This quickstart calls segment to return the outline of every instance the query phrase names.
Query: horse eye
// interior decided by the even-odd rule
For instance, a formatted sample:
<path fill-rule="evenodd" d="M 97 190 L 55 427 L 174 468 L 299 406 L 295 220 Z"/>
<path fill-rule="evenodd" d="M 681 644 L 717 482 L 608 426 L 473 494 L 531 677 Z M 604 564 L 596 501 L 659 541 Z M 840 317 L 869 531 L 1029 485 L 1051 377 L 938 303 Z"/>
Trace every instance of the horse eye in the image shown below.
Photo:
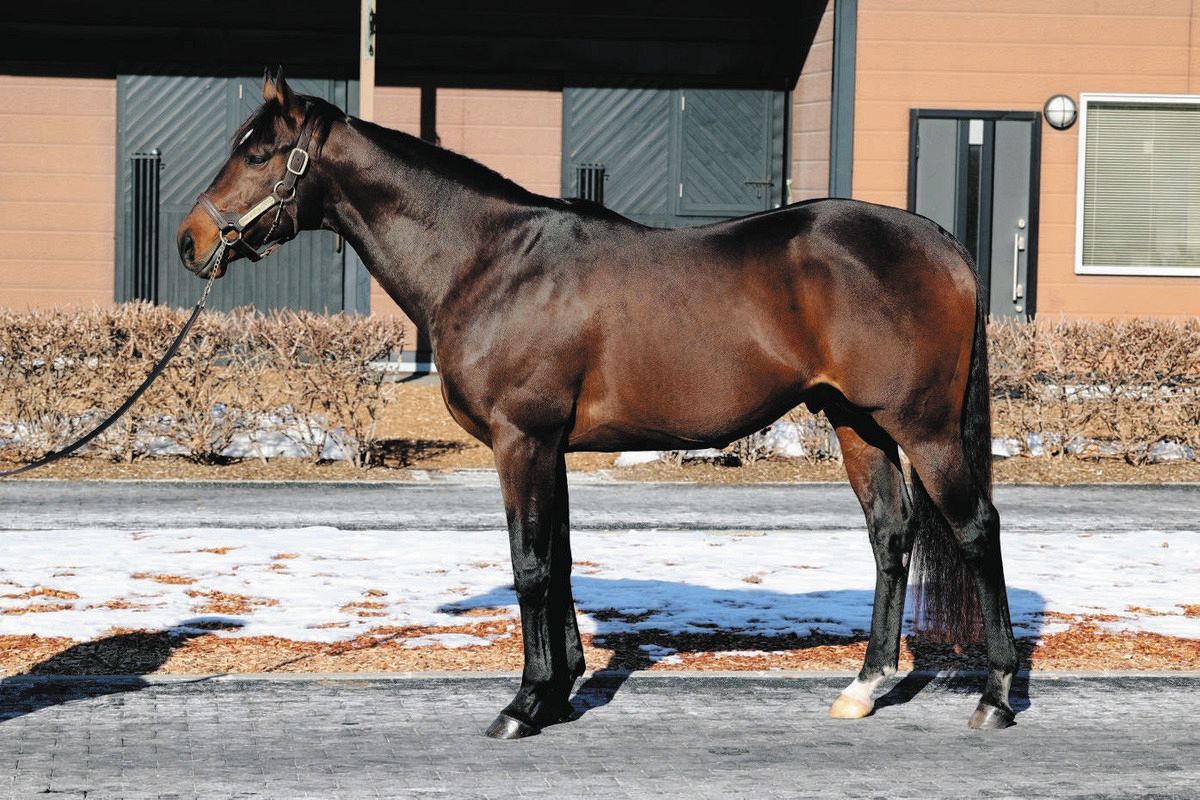
<path fill-rule="evenodd" d="M 249 165 L 261 165 L 270 160 L 270 153 L 258 153 L 256 154 L 252 153 L 245 156 L 245 162 Z"/>

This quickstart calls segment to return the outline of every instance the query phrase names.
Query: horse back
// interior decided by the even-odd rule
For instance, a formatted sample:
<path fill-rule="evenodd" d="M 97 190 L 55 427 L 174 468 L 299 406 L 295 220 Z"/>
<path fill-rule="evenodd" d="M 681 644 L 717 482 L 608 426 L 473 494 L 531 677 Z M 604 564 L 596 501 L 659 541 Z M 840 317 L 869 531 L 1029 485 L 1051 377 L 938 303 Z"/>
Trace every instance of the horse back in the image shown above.
<path fill-rule="evenodd" d="M 597 264 L 598 284 L 609 312 L 594 320 L 587 338 L 588 358 L 577 401 L 572 443 L 581 448 L 721 445 L 769 423 L 804 400 L 817 385 L 831 386 L 851 404 L 867 409 L 882 408 L 939 380 L 948 381 L 965 366 L 973 330 L 975 279 L 956 242 L 929 220 L 899 210 L 852 201 L 830 200 L 798 205 L 713 226 L 669 231 L 648 231 L 608 263 Z M 933 346 L 948 340 L 941 328 L 949 328 L 949 347 Z"/>
<path fill-rule="evenodd" d="M 769 423 L 802 401 L 816 385 L 829 385 L 854 405 L 873 409 L 959 368 L 956 353 L 929 352 L 927 342 L 947 340 L 936 331 L 942 324 L 964 329 L 963 338 L 948 337 L 969 351 L 974 309 L 974 277 L 954 242 L 932 222 L 899 210 L 852 201 L 830 200 L 800 204 L 716 225 L 671 230 L 644 228 L 600 209 L 537 214 L 512 227 L 454 315 L 456 332 L 438 338 L 447 403 L 457 420 L 485 442 L 490 419 L 498 415 L 518 425 L 566 425 L 569 448 L 603 450 L 721 445 Z"/>

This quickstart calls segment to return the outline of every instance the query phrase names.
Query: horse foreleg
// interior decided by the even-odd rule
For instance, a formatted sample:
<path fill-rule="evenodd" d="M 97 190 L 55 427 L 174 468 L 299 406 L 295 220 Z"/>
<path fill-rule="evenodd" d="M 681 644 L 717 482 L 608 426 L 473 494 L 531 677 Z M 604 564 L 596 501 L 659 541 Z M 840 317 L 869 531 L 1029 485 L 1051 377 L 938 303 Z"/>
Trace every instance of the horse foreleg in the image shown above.
<path fill-rule="evenodd" d="M 524 663 L 521 686 L 512 702 L 501 713 L 485 732 L 492 738 L 511 739 L 534 735 L 547 725 L 573 717 L 569 696 L 575 680 L 583 672 L 583 659 L 570 591 L 570 557 L 564 456 L 557 441 L 546 441 L 511 430 L 494 431 L 493 444 L 507 515 L 514 582 L 519 602 L 523 633 Z"/>
<path fill-rule="evenodd" d="M 571 575 L 573 563 L 570 540 L 569 498 L 565 458 L 559 454 L 556 466 L 555 514 L 554 539 L 551 556 L 552 585 L 551 599 L 559 603 L 559 611 L 556 620 L 562 627 L 565 640 L 565 653 L 566 665 L 572 680 L 583 675 L 586 667 L 571 585 Z"/>
<path fill-rule="evenodd" d="M 877 575 L 870 635 L 864 663 L 857 677 L 839 696 L 830 709 L 831 718 L 856 719 L 869 715 L 874 707 L 874 694 L 879 685 L 897 671 L 901 628 L 910 556 L 914 538 L 911 522 L 911 508 L 905 488 L 896 443 L 870 419 L 834 409 L 826 409 L 838 435 L 849 480 L 863 508 L 877 569 Z"/>

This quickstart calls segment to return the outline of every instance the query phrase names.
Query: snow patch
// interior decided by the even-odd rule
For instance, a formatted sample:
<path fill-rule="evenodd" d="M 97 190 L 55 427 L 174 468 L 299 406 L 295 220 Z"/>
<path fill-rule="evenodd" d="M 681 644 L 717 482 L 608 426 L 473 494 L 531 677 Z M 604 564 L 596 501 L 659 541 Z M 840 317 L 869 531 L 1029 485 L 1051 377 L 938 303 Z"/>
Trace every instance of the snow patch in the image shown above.
<path fill-rule="evenodd" d="M 517 616 L 506 531 L 352 531 L 315 527 L 289 530 L 187 529 L 140 531 L 101 529 L 2 532 L 5 556 L 0 566 L 0 633 L 91 640 L 115 628 L 150 630 L 203 630 L 222 637 L 269 636 L 312 641 L 350 640 L 378 628 L 447 628 Z M 850 635 L 870 628 L 875 568 L 865 533 L 814 530 L 760 534 L 694 531 L 574 532 L 573 556 L 592 565 L 572 579 L 583 632 L 606 636 L 653 631 L 701 636 L 725 631 L 765 637 L 814 632 Z M 1066 628 L 1062 621 L 1044 619 L 1050 613 L 1078 616 L 1112 615 L 1104 629 L 1200 639 L 1200 618 L 1185 616 L 1179 604 L 1193 602 L 1200 582 L 1200 533 L 1195 531 L 1091 533 L 1082 528 L 1052 533 L 1013 533 L 1003 540 L 1010 605 L 1019 636 L 1042 637 Z M 511 630 L 495 634 L 431 633 L 402 640 L 408 646 L 468 647 L 513 635 Z M 204 616 L 213 592 L 246 598 L 246 612 Z M 54 604 L 59 610 L 30 613 L 37 604 Z M 745 583 L 746 575 L 761 575 L 761 583 Z M 649 654 L 670 658 L 666 649 Z M 498 610 L 478 617 L 479 609 Z"/>
<path fill-rule="evenodd" d="M 659 451 L 625 451 L 620 454 L 613 465 L 618 468 L 629 467 L 656 461 L 661 457 Z"/>

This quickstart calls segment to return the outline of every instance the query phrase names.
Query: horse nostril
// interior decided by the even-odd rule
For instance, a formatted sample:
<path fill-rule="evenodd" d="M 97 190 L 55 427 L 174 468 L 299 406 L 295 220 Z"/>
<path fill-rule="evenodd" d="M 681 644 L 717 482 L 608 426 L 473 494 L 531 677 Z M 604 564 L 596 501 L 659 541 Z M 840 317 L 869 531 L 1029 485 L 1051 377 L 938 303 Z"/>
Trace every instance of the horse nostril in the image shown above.
<path fill-rule="evenodd" d="M 185 263 L 192 263 L 195 251 L 195 245 L 194 240 L 190 232 L 185 232 L 179 244 L 179 252 L 182 259 Z"/>

